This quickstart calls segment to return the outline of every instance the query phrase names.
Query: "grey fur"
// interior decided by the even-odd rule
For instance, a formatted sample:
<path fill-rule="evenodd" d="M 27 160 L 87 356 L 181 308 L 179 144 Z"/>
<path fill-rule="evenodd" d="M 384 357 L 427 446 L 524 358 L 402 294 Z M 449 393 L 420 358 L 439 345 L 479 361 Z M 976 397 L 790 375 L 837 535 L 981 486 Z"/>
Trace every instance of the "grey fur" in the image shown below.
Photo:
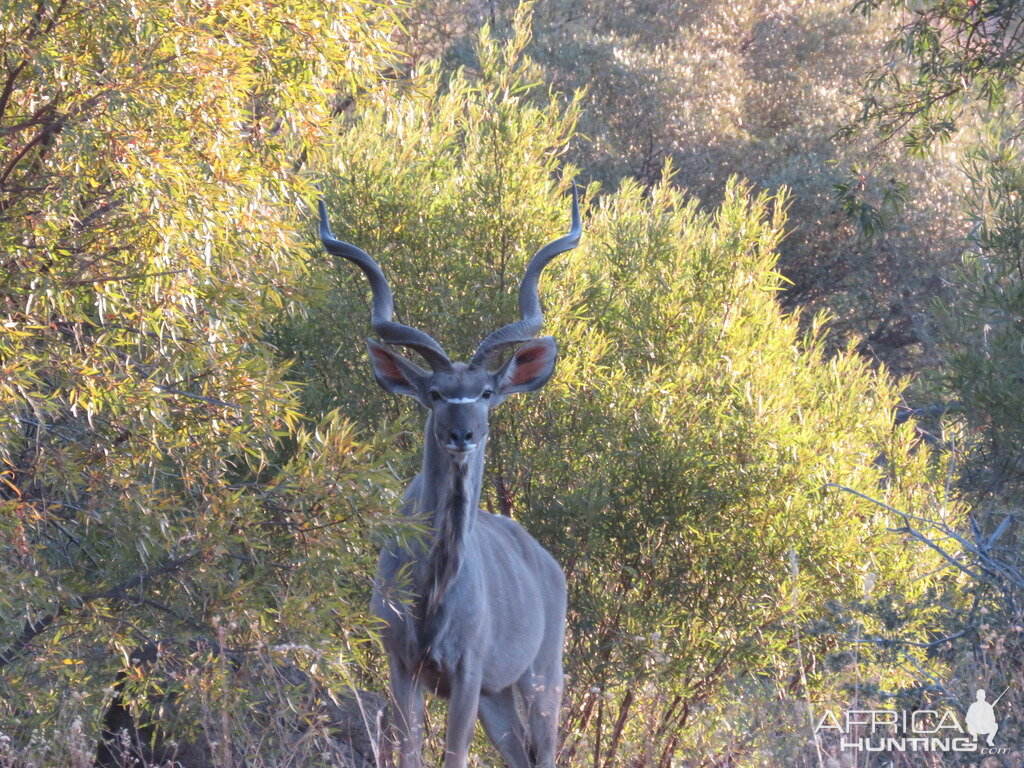
<path fill-rule="evenodd" d="M 557 349 L 552 337 L 535 338 L 543 319 L 536 288 L 541 271 L 557 254 L 576 246 L 581 230 L 575 186 L 570 233 L 539 250 L 528 266 L 519 291 L 521 319 L 487 336 L 469 363 L 450 362 L 440 345 L 424 332 L 393 322 L 393 298 L 380 267 L 362 250 L 333 238 L 321 203 L 321 236 L 327 251 L 356 263 L 366 273 L 374 293 L 372 323 L 383 341 L 417 350 L 431 366 L 429 372 L 381 343 L 368 341 L 376 379 L 386 390 L 410 396 L 427 409 L 422 469 L 406 490 L 402 510 L 405 515 L 428 524 L 431 534 L 426 541 L 406 546 L 394 542 L 381 552 L 373 592 L 372 611 L 384 621 L 383 640 L 388 656 L 401 768 L 422 767 L 424 692 L 432 692 L 448 699 L 444 768 L 465 768 L 476 718 L 510 768 L 554 768 L 563 681 L 562 662 L 566 609 L 566 578 L 555 559 L 515 521 L 478 509 L 490 410 L 511 394 L 539 389 L 552 376 Z"/>
<path fill-rule="evenodd" d="M 562 688 L 562 657 L 566 604 L 565 578 L 557 562 L 517 522 L 478 509 L 484 452 L 481 444 L 463 465 L 433 438 L 433 413 L 427 421 L 423 468 L 407 489 L 403 513 L 426 518 L 435 534 L 419 548 L 388 547 L 381 553 L 372 604 L 373 612 L 385 621 L 384 644 L 389 656 L 401 768 L 418 768 L 422 763 L 422 692 L 426 690 L 449 699 L 445 768 L 465 767 L 473 726 L 478 714 L 489 738 L 512 768 L 553 768 Z M 515 692 L 520 695 L 525 711 L 520 713 Z"/>

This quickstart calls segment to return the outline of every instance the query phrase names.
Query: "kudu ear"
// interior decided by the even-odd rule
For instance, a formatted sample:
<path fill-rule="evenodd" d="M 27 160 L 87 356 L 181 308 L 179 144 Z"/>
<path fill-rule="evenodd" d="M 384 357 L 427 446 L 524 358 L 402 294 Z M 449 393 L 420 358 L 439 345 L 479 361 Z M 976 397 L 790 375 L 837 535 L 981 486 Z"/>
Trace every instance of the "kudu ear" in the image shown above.
<path fill-rule="evenodd" d="M 546 384 L 553 374 L 557 353 L 557 345 L 553 337 L 548 336 L 535 339 L 523 343 L 496 375 L 498 395 L 503 398 L 508 395 L 520 392 L 534 391 Z"/>
<path fill-rule="evenodd" d="M 425 385 L 431 374 L 408 359 L 372 339 L 368 339 L 367 343 L 376 380 L 386 391 L 410 396 L 426 406 Z"/>

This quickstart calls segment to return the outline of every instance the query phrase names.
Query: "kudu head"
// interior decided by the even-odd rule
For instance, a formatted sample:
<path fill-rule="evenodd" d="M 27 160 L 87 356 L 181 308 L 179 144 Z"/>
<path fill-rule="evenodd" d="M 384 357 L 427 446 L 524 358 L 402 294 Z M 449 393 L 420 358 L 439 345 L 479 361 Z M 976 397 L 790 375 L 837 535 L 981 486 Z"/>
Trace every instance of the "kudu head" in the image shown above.
<path fill-rule="evenodd" d="M 572 221 L 569 233 L 540 249 L 528 264 L 519 289 L 520 320 L 502 327 L 488 335 L 480 344 L 468 362 L 452 362 L 437 342 L 425 332 L 393 321 L 394 307 L 392 293 L 379 265 L 362 249 L 334 238 L 328 223 L 325 203 L 320 202 L 320 235 L 324 246 L 330 254 L 353 261 L 369 279 L 373 295 L 371 321 L 381 343 L 369 338 L 368 345 L 376 379 L 385 390 L 410 396 L 431 412 L 432 434 L 438 445 L 462 461 L 485 444 L 490 411 L 510 394 L 540 389 L 553 375 L 557 347 L 553 337 L 535 337 L 542 326 L 543 316 L 538 294 L 538 283 L 541 272 L 555 256 L 577 246 L 582 232 L 576 190 L 573 186 Z M 393 350 L 389 346 L 404 346 L 418 353 L 429 366 L 429 370 Z"/>

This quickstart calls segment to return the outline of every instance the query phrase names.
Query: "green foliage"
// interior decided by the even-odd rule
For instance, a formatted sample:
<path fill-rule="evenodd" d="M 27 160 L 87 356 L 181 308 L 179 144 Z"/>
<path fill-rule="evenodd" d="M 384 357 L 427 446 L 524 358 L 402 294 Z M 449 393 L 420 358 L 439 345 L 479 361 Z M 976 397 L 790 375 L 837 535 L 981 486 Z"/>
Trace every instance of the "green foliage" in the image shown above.
<path fill-rule="evenodd" d="M 773 190 L 808 168 L 797 162 L 770 178 L 760 173 L 807 142 L 800 98 L 763 113 L 787 85 L 785 60 L 735 59 L 717 81 L 709 48 L 680 59 L 656 111 L 643 101 L 641 70 L 660 78 L 655 48 L 615 65 L 617 94 L 638 96 L 603 138 L 596 129 L 616 104 L 588 111 L 585 94 L 566 100 L 541 87 L 551 71 L 529 59 L 528 6 L 516 10 L 505 45 L 480 32 L 468 71 L 428 65 L 383 88 L 378 73 L 393 62 L 394 16 L 389 4 L 347 4 L 128 2 L 13 4 L 0 11 L 0 214 L 0 723 L 0 760 L 85 766 L 101 712 L 118 680 L 128 702 L 158 702 L 157 717 L 203 731 L 218 765 L 307 765 L 329 760 L 322 719 L 299 688 L 280 680 L 289 660 L 334 690 L 360 682 L 379 686 L 365 605 L 377 542 L 386 534 L 413 535 L 393 521 L 398 477 L 411 477 L 419 452 L 406 407 L 375 388 L 360 340 L 369 326 L 365 279 L 349 265 L 306 259 L 312 244 L 313 171 L 321 177 L 336 233 L 375 254 L 391 278 L 402 321 L 429 329 L 459 358 L 515 313 L 515 286 L 530 251 L 566 228 L 571 167 L 561 165 L 583 125 L 608 159 L 637 136 L 626 124 L 657 125 L 681 83 L 696 82 L 713 120 L 669 124 L 668 147 L 645 160 L 645 187 L 628 180 L 601 198 L 596 182 L 585 191 L 586 243 L 549 268 L 540 291 L 562 352 L 555 380 L 541 393 L 506 404 L 492 429 L 485 505 L 521 519 L 566 566 L 572 588 L 565 760 L 610 766 L 627 759 L 662 765 L 690 749 L 729 752 L 772 737 L 797 738 L 805 718 L 752 730 L 734 725 L 744 702 L 838 696 L 847 681 L 879 693 L 909 679 L 890 655 L 868 650 L 847 664 L 851 637 L 927 638 L 934 625 L 934 554 L 893 536 L 888 511 L 828 484 L 856 489 L 901 509 L 930 510 L 956 520 L 909 425 L 892 429 L 899 388 L 846 348 L 826 357 L 826 334 L 780 311 L 777 260 L 791 197 L 728 179 L 732 170 L 760 168 L 754 181 Z M 729 48 L 735 26 L 762 55 L 804 22 L 816 46 L 832 22 L 820 6 L 785 5 L 781 27 L 754 5 L 724 4 L 694 18 L 715 20 L 715 51 Z M 721 153 L 703 198 L 720 202 L 710 214 L 678 189 L 663 155 L 674 154 L 688 185 L 700 177 L 700 140 L 721 128 L 741 136 Z M 568 65 L 616 40 L 665 42 L 681 24 L 631 31 L 629 7 L 607 14 L 593 31 L 603 45 L 554 46 Z M 824 143 L 835 104 L 818 91 L 814 134 Z M 720 97 L 721 84 L 742 69 L 751 76 L 736 105 Z M 156 645 L 164 656 L 148 669 L 131 661 L 135 650 Z M 923 670 L 939 663 L 913 645 L 906 653 Z M 797 200 L 819 202 L 830 181 Z M 699 40 L 699 25 L 687 24 L 687 45 Z"/>
<path fill-rule="evenodd" d="M 920 520 L 920 529 L 935 543 L 956 552 L 962 573 L 941 597 L 943 635 L 951 639 L 945 654 L 952 662 L 952 678 L 972 682 L 964 687 L 1004 691 L 1001 732 L 1010 744 L 1019 741 L 1024 694 L 1016 683 L 1024 674 L 1023 635 L 1020 606 L 1024 595 L 1024 553 L 1019 499 L 1024 480 L 1024 429 L 1021 373 L 1024 369 L 1024 262 L 1024 147 L 1016 124 L 994 121 L 965 163 L 972 187 L 970 201 L 971 233 L 961 266 L 952 276 L 959 288 L 954 301 L 935 302 L 936 325 L 946 353 L 944 366 L 929 377 L 925 388 L 941 403 L 938 425 L 957 493 L 971 504 L 970 524 L 941 528 Z"/>
<path fill-rule="evenodd" d="M 396 307 L 403 322 L 429 329 L 453 356 L 466 358 L 484 335 L 498 325 L 494 317 L 512 317 L 517 307 L 513 289 L 518 285 L 523 243 L 538 242 L 568 225 L 566 205 L 553 198 L 551 178 L 574 128 L 575 106 L 563 109 L 555 99 L 537 106 L 528 99 L 531 68 L 520 58 L 528 36 L 524 29 L 507 48 L 498 47 L 481 32 L 481 72 L 475 78 L 461 72 L 449 79 L 428 67 L 412 92 L 363 103 L 346 131 L 325 152 L 330 158 L 324 192 L 336 237 L 357 243 L 381 262 L 397 290 Z M 332 264 L 323 255 L 319 282 L 304 286 L 304 317 L 277 330 L 273 340 L 300 376 L 307 404 L 316 412 L 340 405 L 366 425 L 375 425 L 380 416 L 399 412 L 379 392 L 366 364 L 365 339 L 369 318 L 364 276 L 347 262 Z"/>
<path fill-rule="evenodd" d="M 631 181 L 598 200 L 589 189 L 584 244 L 552 264 L 541 287 L 547 327 L 562 349 L 555 378 L 541 393 L 505 404 L 495 417 L 489 444 L 486 507 L 515 515 L 552 550 L 568 572 L 571 594 L 566 761 L 637 759 L 660 765 L 698 740 L 697 707 L 721 704 L 726 682 L 772 686 L 804 668 L 793 638 L 801 636 L 810 693 L 828 683 L 821 665 L 828 654 L 846 646 L 855 625 L 903 637 L 924 636 L 933 608 L 925 597 L 934 561 L 929 553 L 899 544 L 879 507 L 825 486 L 835 482 L 916 510 L 936 504 L 926 450 L 916 448 L 913 430 L 891 426 L 900 390 L 849 350 L 823 361 L 824 333 L 817 327 L 805 338 L 795 317 L 781 314 L 776 300 L 785 283 L 774 269 L 784 226 L 785 195 L 753 194 L 747 185 L 731 181 L 719 210 L 709 215 L 674 187 L 669 169 L 647 192 Z M 416 90 L 363 104 L 331 150 L 336 166 L 325 186 L 336 234 L 374 254 L 389 277 L 402 321 L 428 330 L 455 356 L 464 358 L 486 332 L 514 317 L 514 287 L 531 250 L 566 228 L 569 167 L 558 174 L 557 158 L 572 133 L 579 102 L 562 105 L 527 85 L 535 72 L 522 28 L 504 48 L 480 34 L 478 72 L 443 76 L 428 68 Z M 409 408 L 374 388 L 361 341 L 369 322 L 366 279 L 350 265 L 325 262 L 304 287 L 306 314 L 273 337 L 299 377 L 310 409 L 334 407 L 370 424 Z M 821 623 L 828 605 L 860 601 L 866 573 L 879 581 L 879 600 L 897 606 L 900 618 L 886 624 L 865 607 Z M 903 673 L 872 667 L 865 651 L 861 673 L 884 687 Z M 406 476 L 414 471 L 419 441 L 409 439 Z M 734 741 L 753 737 L 726 729 Z"/>
<path fill-rule="evenodd" d="M 898 17 L 887 9 L 868 18 L 850 12 L 849 0 L 707 0 L 688 2 L 539 0 L 533 6 L 534 40 L 528 48 L 541 82 L 567 94 L 581 88 L 579 129 L 566 156 L 589 179 L 614 189 L 624 177 L 656 185 L 666 159 L 673 163 L 675 183 L 699 198 L 709 210 L 719 205 L 730 177 L 740 175 L 760 190 L 790 190 L 787 237 L 779 244 L 779 269 L 789 281 L 778 298 L 789 310 L 801 309 L 807 321 L 822 310 L 830 314 L 830 351 L 863 337 L 861 351 L 903 376 L 934 363 L 936 355 L 922 319 L 931 300 L 947 288 L 938 275 L 960 255 L 954 241 L 963 231 L 956 213 L 963 178 L 949 157 L 910 158 L 899 144 L 879 144 L 873 136 L 860 135 L 837 142 L 835 133 L 857 114 L 856 97 L 869 73 L 884 61 L 882 47 Z M 418 0 L 405 9 L 408 57 L 442 56 L 446 62 L 476 66 L 471 42 L 483 21 L 507 35 L 517 0 L 494 0 L 485 6 L 468 0 Z M 850 194 L 836 203 L 835 185 L 848 183 Z"/>
<path fill-rule="evenodd" d="M 918 519 L 919 533 L 937 546 L 952 547 L 961 571 L 957 582 L 947 582 L 938 600 L 947 610 L 942 616 L 944 654 L 952 663 L 952 679 L 972 681 L 966 688 L 1007 689 L 1002 730 L 1011 740 L 1021 726 L 1013 713 L 1020 712 L 1022 697 L 1012 691 L 1022 672 L 1020 602 L 1024 595 L 1018 501 L 1024 470 L 1024 431 L 1020 418 L 1024 279 L 1020 260 L 1024 239 L 1024 165 L 1021 160 L 1020 75 L 1024 68 L 1022 5 L 1018 0 L 917 0 L 911 1 L 861 0 L 856 6 L 867 12 L 882 8 L 902 11 L 886 45 L 887 58 L 868 82 L 856 128 L 868 127 L 888 145 L 897 143 L 916 155 L 947 153 L 957 156 L 967 182 L 959 217 L 967 220 L 966 252 L 960 265 L 947 271 L 946 280 L 955 290 L 935 298 L 932 312 L 941 358 L 920 389 L 939 401 L 916 410 L 947 452 L 950 485 L 971 504 L 970 526 Z"/>
<path fill-rule="evenodd" d="M 966 468 L 968 485 L 981 494 L 1015 494 L 1024 480 L 1024 392 L 1020 384 L 1020 373 L 1024 368 L 1024 351 L 1020 342 L 1024 334 L 1024 212 L 1024 158 L 1020 139 L 1006 137 L 1006 128 L 998 123 L 987 141 L 972 156 L 969 171 L 975 191 L 971 211 L 973 222 L 970 246 L 957 279 L 962 288 L 955 302 L 939 306 L 939 317 L 949 349 L 944 382 L 968 418 L 976 439 L 974 461 Z"/>
<path fill-rule="evenodd" d="M 592 214 L 587 254 L 574 260 L 565 292 L 551 294 L 551 305 L 590 308 L 555 332 L 567 347 L 555 399 L 536 403 L 517 431 L 533 458 L 523 499 L 540 530 L 566 554 L 578 614 L 573 646 L 587 685 L 624 694 L 652 681 L 656 703 L 671 692 L 685 703 L 677 713 L 660 712 L 673 742 L 696 704 L 715 700 L 721 683 L 747 669 L 769 674 L 793 668 L 793 627 L 820 616 L 829 601 L 848 602 L 859 596 L 865 572 L 874 571 L 905 600 L 913 594 L 904 581 L 915 568 L 910 551 L 893 546 L 878 512 L 824 489 L 827 482 L 874 490 L 883 476 L 873 462 L 878 452 L 890 458 L 891 497 L 927 503 L 925 457 L 910 455 L 910 434 L 890 432 L 896 392 L 850 351 L 824 363 L 821 335 L 801 339 L 796 319 L 781 316 L 775 299 L 783 283 L 774 270 L 784 199 L 749 196 L 749 189 L 732 184 L 714 217 L 701 214 L 666 182 L 645 198 L 628 184 Z M 810 657 L 823 654 L 838 638 L 825 632 L 804 642 Z M 927 609 L 903 628 L 910 633 L 923 631 Z M 791 551 L 799 568 L 796 579 L 788 566 Z"/>
<path fill-rule="evenodd" d="M 883 8 L 904 12 L 885 48 L 889 58 L 870 78 L 862 103 L 860 121 L 872 125 L 886 138 L 898 137 L 908 149 L 919 154 L 950 138 L 965 120 L 977 116 L 979 106 L 992 113 L 1012 106 L 1024 62 L 1021 15 L 1023 5 L 1017 0 L 858 0 L 853 7 L 868 15 Z M 910 68 L 902 66 L 909 58 Z"/>
<path fill-rule="evenodd" d="M 377 4 L 160 2 L 6 3 L 0 14 L 0 585 L 0 724 L 19 750 L 77 722 L 78 731 L 93 737 L 116 674 L 134 648 L 160 640 L 192 648 L 265 649 L 269 643 L 315 644 L 328 655 L 327 674 L 337 679 L 361 653 L 352 635 L 363 622 L 363 591 L 372 553 L 365 535 L 392 483 L 375 462 L 389 455 L 355 440 L 351 425 L 331 415 L 301 430 L 296 391 L 260 331 L 288 301 L 280 286 L 299 279 L 308 230 L 296 223 L 297 203 L 313 195 L 301 168 L 331 128 L 335 96 L 379 85 L 378 71 L 390 61 L 391 10 Z M 218 665 L 191 666 L 184 687 L 198 696 Z M 276 460 L 277 444 L 287 436 L 296 446 L 287 463 Z M 46 761 L 67 764 L 68 754 L 53 753 Z"/>
<path fill-rule="evenodd" d="M 891 228 L 895 220 L 906 206 L 909 186 L 906 182 L 895 179 L 891 179 L 878 190 L 874 200 L 869 202 L 866 198 L 866 180 L 864 175 L 860 173 L 858 167 L 850 170 L 857 174 L 857 180 L 839 182 L 833 186 L 835 196 L 845 214 L 853 221 L 862 237 L 868 240 L 876 238 Z"/>

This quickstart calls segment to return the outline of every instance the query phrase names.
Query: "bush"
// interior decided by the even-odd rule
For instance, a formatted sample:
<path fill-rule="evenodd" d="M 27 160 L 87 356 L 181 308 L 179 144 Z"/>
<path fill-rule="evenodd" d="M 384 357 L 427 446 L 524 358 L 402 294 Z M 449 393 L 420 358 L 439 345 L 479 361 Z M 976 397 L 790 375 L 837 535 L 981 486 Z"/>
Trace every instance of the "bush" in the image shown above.
<path fill-rule="evenodd" d="M 223 678 L 225 653 L 305 657 L 301 646 L 317 646 L 320 673 L 338 686 L 352 681 L 367 573 L 373 563 L 364 533 L 389 495 L 390 477 L 374 463 L 389 454 L 356 441 L 351 426 L 334 416 L 300 427 L 297 393 L 260 331 L 288 300 L 280 287 L 301 273 L 307 231 L 296 224 L 296 202 L 311 194 L 302 161 L 332 126 L 332 104 L 339 89 L 378 88 L 378 70 L 390 62 L 391 12 L 374 4 L 230 3 L 116 2 L 6 3 L 0 15 L 0 314 L 0 728 L 10 750 L 36 764 L 72 765 L 74 744 L 53 732 L 94 739 L 118 672 L 137 648 L 162 641 L 190 649 L 192 661 L 175 685 L 182 708 L 214 710 L 224 756 L 247 743 L 224 741 L 246 712 L 248 700 Z M 278 456 L 278 444 L 286 436 L 295 446 L 290 455 Z"/>
<path fill-rule="evenodd" d="M 615 188 L 622 179 L 635 178 L 645 185 L 658 183 L 666 159 L 677 169 L 673 179 L 711 211 L 721 202 L 729 178 L 739 175 L 763 191 L 790 190 L 788 235 L 779 245 L 779 269 L 789 281 L 778 297 L 787 309 L 803 309 L 808 320 L 824 310 L 831 314 L 830 351 L 862 338 L 861 351 L 901 375 L 934 365 L 937 355 L 927 322 L 930 300 L 947 289 L 940 277 L 958 254 L 956 239 L 965 232 L 958 214 L 963 180 L 954 160 L 956 144 L 926 159 L 911 157 L 899 143 L 881 144 L 866 134 L 838 139 L 836 133 L 858 115 L 856 100 L 866 77 L 887 58 L 881 48 L 898 16 L 886 7 L 869 18 L 851 11 L 847 0 L 706 0 L 702 2 L 579 2 L 540 0 L 533 4 L 535 39 L 527 50 L 537 63 L 536 79 L 564 93 L 582 87 L 579 128 L 567 155 L 585 177 Z M 477 67 L 470 42 L 485 20 L 505 33 L 518 1 L 419 0 L 407 8 L 408 56 L 443 55 L 446 62 Z"/>
<path fill-rule="evenodd" d="M 601 199 L 588 190 L 584 243 L 549 268 L 541 292 L 547 311 L 545 332 L 557 337 L 562 353 L 554 380 L 538 395 L 505 404 L 492 427 L 484 505 L 519 518 L 564 563 L 571 589 L 565 760 L 665 765 L 700 742 L 740 685 L 752 696 L 789 699 L 793 674 L 798 698 L 821 696 L 838 676 L 822 667 L 831 653 L 849 650 L 853 629 L 913 638 L 928 634 L 931 554 L 903 544 L 886 530 L 888 512 L 826 485 L 834 482 L 915 510 L 936 502 L 927 455 L 908 426 L 892 428 L 900 389 L 847 350 L 823 362 L 823 330 L 802 336 L 797 319 L 780 312 L 776 298 L 784 282 L 775 270 L 786 200 L 733 181 L 713 216 L 675 189 L 669 169 L 647 193 L 631 181 Z M 479 37 L 479 72 L 442 76 L 434 67 L 423 71 L 417 89 L 362 104 L 331 150 L 334 161 L 325 189 L 335 234 L 374 254 L 389 277 L 402 321 L 429 330 L 454 356 L 465 357 L 481 336 L 514 317 L 514 288 L 530 250 L 565 229 L 568 217 L 567 182 L 575 170 L 556 164 L 573 130 L 578 107 L 526 88 L 534 70 L 523 54 L 527 41 L 522 25 L 507 47 Z M 314 411 L 336 407 L 368 426 L 405 415 L 405 406 L 375 390 L 361 340 L 369 325 L 365 278 L 350 265 L 325 261 L 304 289 L 308 314 L 274 336 Z M 898 668 L 871 667 L 871 651 L 862 651 L 856 673 L 884 686 L 904 677 Z M 721 749 L 783 737 L 722 725 Z M 900 616 L 886 625 L 861 601 L 868 574 L 881 585 L 871 597 Z M 415 471 L 419 440 L 408 438 L 407 478 Z"/>

